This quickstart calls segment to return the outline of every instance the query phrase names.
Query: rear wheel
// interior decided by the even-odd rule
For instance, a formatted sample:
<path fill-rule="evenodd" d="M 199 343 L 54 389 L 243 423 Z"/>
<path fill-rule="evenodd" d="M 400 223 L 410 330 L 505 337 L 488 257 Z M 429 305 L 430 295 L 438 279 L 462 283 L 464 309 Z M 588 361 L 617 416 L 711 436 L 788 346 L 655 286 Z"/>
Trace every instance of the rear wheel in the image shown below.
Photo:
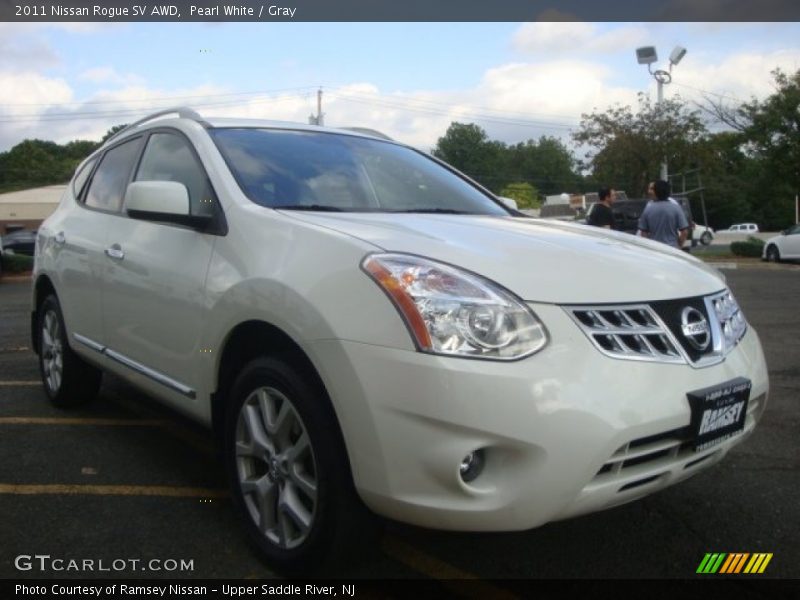
<path fill-rule="evenodd" d="M 780 262 L 780 253 L 777 247 L 771 244 L 767 249 L 766 253 L 766 257 L 767 261 L 772 262 Z"/>
<path fill-rule="evenodd" d="M 234 501 L 251 541 L 272 566 L 288 572 L 306 572 L 330 559 L 334 547 L 339 560 L 345 555 L 342 550 L 364 537 L 365 527 L 370 528 L 374 522 L 354 490 L 344 448 L 332 410 L 326 395 L 290 364 L 274 358 L 259 358 L 246 365 L 234 384 L 226 420 L 225 459 Z"/>
<path fill-rule="evenodd" d="M 87 403 L 95 398 L 101 381 L 101 372 L 85 362 L 71 350 L 68 344 L 66 331 L 59 303 L 55 295 L 50 295 L 43 302 L 38 312 L 39 358 L 40 371 L 45 390 L 52 403 L 59 407 L 68 407 Z"/>
<path fill-rule="evenodd" d="M 701 236 L 700 240 L 702 244 L 707 246 L 711 243 L 712 239 L 712 235 L 709 231 L 705 231 Z"/>

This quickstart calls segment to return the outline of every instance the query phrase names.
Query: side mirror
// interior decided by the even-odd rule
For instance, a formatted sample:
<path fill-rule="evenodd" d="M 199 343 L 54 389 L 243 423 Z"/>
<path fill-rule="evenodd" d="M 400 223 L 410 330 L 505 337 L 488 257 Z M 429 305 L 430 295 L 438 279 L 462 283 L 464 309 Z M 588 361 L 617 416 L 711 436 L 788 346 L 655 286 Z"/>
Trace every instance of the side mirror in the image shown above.
<path fill-rule="evenodd" d="M 518 210 L 518 204 L 514 199 L 506 197 L 498 196 L 498 200 L 504 205 L 508 208 L 514 210 Z"/>
<path fill-rule="evenodd" d="M 188 190 L 185 185 L 177 182 L 167 181 L 140 181 L 129 184 L 125 198 L 125 207 L 129 215 L 136 218 L 148 218 L 148 216 L 186 216 L 190 215 Z"/>
<path fill-rule="evenodd" d="M 137 219 L 173 223 L 202 229 L 210 224 L 213 218 L 207 215 L 191 215 L 188 190 L 184 184 L 171 181 L 139 181 L 129 184 L 125 197 L 125 209 L 129 216 Z"/>

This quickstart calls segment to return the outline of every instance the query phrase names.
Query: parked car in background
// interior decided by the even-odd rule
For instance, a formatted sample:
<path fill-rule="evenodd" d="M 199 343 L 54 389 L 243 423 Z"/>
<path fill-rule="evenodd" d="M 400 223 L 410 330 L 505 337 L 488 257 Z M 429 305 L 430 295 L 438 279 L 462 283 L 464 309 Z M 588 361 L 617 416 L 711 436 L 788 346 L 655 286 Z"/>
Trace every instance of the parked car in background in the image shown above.
<path fill-rule="evenodd" d="M 692 232 L 692 239 L 704 245 L 709 245 L 713 241 L 714 235 L 714 230 L 710 227 L 700 224 L 695 223 Z"/>
<path fill-rule="evenodd" d="M 234 506 L 252 543 L 276 566 L 297 570 L 364 544 L 374 513 L 421 526 L 466 531 L 514 531 L 612 507 L 649 495 L 714 465 L 752 433 L 767 404 L 769 380 L 761 344 L 719 271 L 674 248 L 614 231 L 524 217 L 455 169 L 409 146 L 364 133 L 271 121 L 207 119 L 188 109 L 172 109 L 139 121 L 113 136 L 81 164 L 56 211 L 40 226 L 31 300 L 32 345 L 37 352 L 44 393 L 60 408 L 87 402 L 98 392 L 102 371 L 112 372 L 163 402 L 214 429 L 220 441 Z M 709 485 L 703 503 L 733 493 Z"/>
<path fill-rule="evenodd" d="M 764 246 L 762 257 L 765 261 L 778 262 L 782 260 L 800 260 L 800 224 L 796 224 L 785 230 L 778 236 L 773 237 L 767 240 Z"/>
<path fill-rule="evenodd" d="M 37 232 L 30 230 L 18 230 L 5 234 L 2 238 L 2 249 L 5 254 L 21 254 L 30 256 L 34 256 Z"/>
<path fill-rule="evenodd" d="M 743 233 L 750 234 L 759 232 L 759 228 L 757 224 L 751 223 L 744 223 L 742 224 L 735 224 L 731 226 L 725 231 L 733 233 Z"/>

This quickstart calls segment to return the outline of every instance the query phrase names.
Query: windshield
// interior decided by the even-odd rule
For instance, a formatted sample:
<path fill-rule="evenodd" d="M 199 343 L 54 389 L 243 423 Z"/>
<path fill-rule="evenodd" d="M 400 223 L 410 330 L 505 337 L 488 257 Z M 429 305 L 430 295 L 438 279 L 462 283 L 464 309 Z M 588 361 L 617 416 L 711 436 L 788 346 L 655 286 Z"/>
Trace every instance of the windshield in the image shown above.
<path fill-rule="evenodd" d="M 435 212 L 462 214 L 506 215 L 510 213 L 484 193 L 421 152 L 393 143 L 333 133 L 249 128 L 217 128 L 209 132 L 243 191 L 253 201 L 266 207 L 302 210 L 375 212 Z"/>

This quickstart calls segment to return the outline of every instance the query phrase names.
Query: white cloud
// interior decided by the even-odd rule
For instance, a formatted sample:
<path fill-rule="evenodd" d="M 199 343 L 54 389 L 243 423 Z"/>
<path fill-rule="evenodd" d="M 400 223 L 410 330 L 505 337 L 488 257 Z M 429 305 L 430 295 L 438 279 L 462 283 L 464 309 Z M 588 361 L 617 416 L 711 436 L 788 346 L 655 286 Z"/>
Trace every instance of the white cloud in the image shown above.
<path fill-rule="evenodd" d="M 552 21 L 522 24 L 514 33 L 512 43 L 519 61 L 499 64 L 480 73 L 475 86 L 451 90 L 435 89 L 388 91 L 364 80 L 324 90 L 323 108 L 328 126 L 367 126 L 424 149 L 430 149 L 452 121 L 477 122 L 493 138 L 512 143 L 549 134 L 570 142 L 570 128 L 577 128 L 582 114 L 619 104 L 636 106 L 636 94 L 647 81 L 633 59 L 631 48 L 646 42 L 652 33 L 642 24 L 605 25 L 590 23 Z M 112 64 L 100 64 L 84 71 L 72 81 L 43 75 L 50 47 L 40 44 L 39 64 L 13 69 L 5 68 L 0 55 L 0 122 L 0 152 L 28 137 L 48 138 L 61 143 L 74 139 L 98 139 L 113 125 L 132 121 L 156 109 L 184 104 L 194 107 L 204 116 L 231 116 L 305 122 L 316 111 L 316 91 L 253 96 L 237 94 L 225 85 L 199 85 L 180 88 L 152 87 L 144 77 L 117 71 Z M 800 47 L 777 52 L 737 52 L 716 63 L 696 51 L 675 70 L 675 85 L 669 86 L 667 95 L 679 94 L 688 99 L 701 97 L 696 88 L 730 96 L 746 101 L 753 95 L 763 97 L 772 92 L 770 71 L 779 65 L 791 73 L 800 66 Z M 79 81 L 95 89 L 81 104 L 72 100 Z M 66 113 L 67 119 L 36 122 L 36 117 Z M 621 67 L 613 67 L 619 50 L 631 54 Z M 6 25 L 0 23 L 0 51 L 7 47 Z M 626 84 L 626 74 L 633 72 L 643 75 Z M 280 66 L 289 67 L 294 59 L 287 55 Z M 35 26 L 13 29 L 35 33 Z"/>
<path fill-rule="evenodd" d="M 58 103 L 69 102 L 72 98 L 72 92 L 68 84 L 60 79 L 52 79 L 33 73 L 0 72 L 0 105 L 4 105 L 6 113 L 15 114 L 29 114 L 33 110 L 38 110 L 27 105 L 39 105 L 47 103 Z M 24 100 L 25 104 L 19 104 L 20 100 Z"/>
<path fill-rule="evenodd" d="M 4 70 L 25 71 L 31 69 L 39 69 L 51 67 L 60 63 L 59 58 L 49 45 L 35 34 L 35 29 L 29 27 L 24 29 L 29 35 L 20 35 L 19 25 L 6 23 L 0 23 L 0 69 Z"/>
<path fill-rule="evenodd" d="M 683 98 L 701 99 L 704 93 L 713 97 L 714 93 L 725 96 L 728 102 L 739 102 L 748 101 L 753 97 L 762 99 L 775 92 L 771 72 L 777 67 L 791 74 L 800 68 L 800 48 L 796 48 L 761 54 L 751 53 L 738 53 L 730 55 L 721 62 L 707 62 L 702 58 L 681 64 L 674 74 L 675 89 Z"/>
<path fill-rule="evenodd" d="M 111 67 L 95 67 L 82 72 L 79 76 L 79 80 L 100 84 L 131 85 L 142 85 L 146 81 L 142 77 L 132 74 L 121 74 Z"/>
<path fill-rule="evenodd" d="M 643 43 L 648 37 L 648 31 L 642 25 L 626 25 L 605 32 L 599 24 L 582 22 L 534 22 L 523 24 L 512 36 L 512 45 L 518 52 L 534 55 L 554 55 L 575 54 L 595 56 L 632 48 Z"/>
<path fill-rule="evenodd" d="M 49 78 L 30 72 L 24 73 L 0 71 L 0 151 L 5 150 L 28 137 L 38 137 L 44 139 L 51 139 L 48 128 L 39 121 L 48 103 L 64 103 L 72 101 L 72 90 L 64 80 Z"/>
<path fill-rule="evenodd" d="M 546 63 L 512 63 L 488 70 L 473 89 L 446 91 L 423 90 L 404 92 L 384 92 L 371 83 L 363 82 L 324 90 L 323 107 L 326 125 L 372 127 L 401 141 L 429 150 L 452 122 L 477 122 L 493 137 L 512 143 L 545 135 L 558 136 L 569 142 L 570 127 L 576 127 L 582 113 L 618 102 L 627 103 L 635 100 L 635 91 L 606 85 L 609 69 L 592 63 L 562 60 Z M 201 86 L 179 89 L 153 89 L 142 83 L 113 88 L 120 77 L 112 68 L 96 68 L 84 73 L 82 78 L 107 86 L 82 103 L 56 106 L 73 98 L 67 83 L 34 76 L 23 94 L 14 96 L 32 103 L 38 100 L 55 103 L 50 108 L 29 106 L 25 111 L 45 117 L 57 113 L 60 119 L 39 123 L 24 122 L 0 136 L 0 150 L 28 137 L 44 137 L 61 143 L 74 139 L 98 139 L 113 125 L 132 121 L 157 109 L 183 104 L 195 107 L 204 116 L 271 119 L 306 123 L 310 114 L 316 114 L 316 91 L 252 97 L 230 94 L 231 90 L 217 86 Z M 16 82 L 4 88 L 20 87 Z M 34 90 L 33 81 L 40 83 Z"/>

